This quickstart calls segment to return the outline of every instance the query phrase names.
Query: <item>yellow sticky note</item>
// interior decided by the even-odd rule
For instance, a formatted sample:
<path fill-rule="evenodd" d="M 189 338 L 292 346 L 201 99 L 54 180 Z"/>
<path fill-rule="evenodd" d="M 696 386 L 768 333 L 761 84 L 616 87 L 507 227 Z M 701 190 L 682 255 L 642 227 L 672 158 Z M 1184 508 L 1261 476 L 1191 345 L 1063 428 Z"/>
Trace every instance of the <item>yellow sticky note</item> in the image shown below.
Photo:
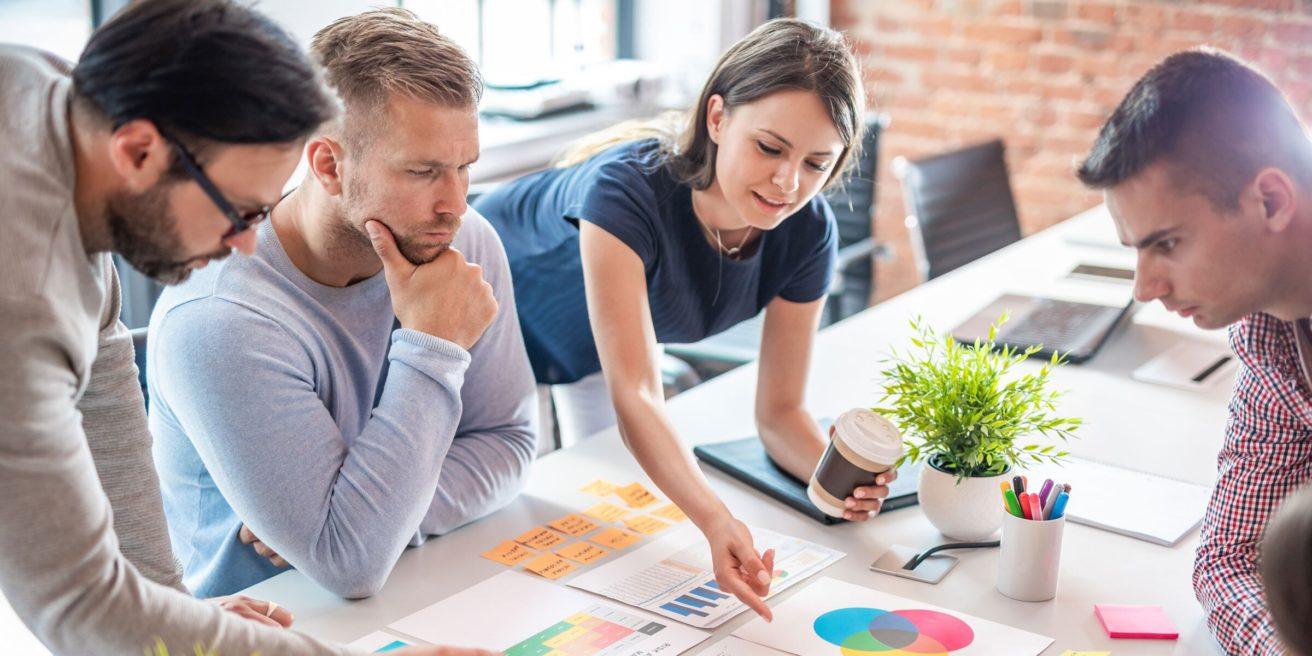
<path fill-rule="evenodd" d="M 635 482 L 615 490 L 615 491 L 631 508 L 643 508 L 657 501 L 657 498 L 640 483 Z"/>
<path fill-rule="evenodd" d="M 608 522 L 613 522 L 627 515 L 628 511 L 618 506 L 605 502 L 601 502 L 582 512 L 583 514 L 601 521 Z"/>
<path fill-rule="evenodd" d="M 1111 652 L 1107 651 L 1083 651 L 1067 650 L 1060 656 L 1111 656 Z"/>
<path fill-rule="evenodd" d="M 685 521 L 687 517 L 677 505 L 670 503 L 658 509 L 651 511 L 651 514 L 665 518 L 675 522 Z"/>
<path fill-rule="evenodd" d="M 558 534 L 544 527 L 536 527 L 515 538 L 514 541 L 518 542 L 533 548 L 542 549 L 549 549 L 566 541 L 566 539 Z"/>
<path fill-rule="evenodd" d="M 597 479 L 579 489 L 581 491 L 591 495 L 604 498 L 616 490 L 619 486 L 604 480 Z"/>
<path fill-rule="evenodd" d="M 492 549 L 482 554 L 482 556 L 494 561 L 513 566 L 533 556 L 535 552 L 521 544 L 511 540 L 508 540 L 501 543 Z"/>
<path fill-rule="evenodd" d="M 663 530 L 670 526 L 666 523 L 651 517 L 643 516 L 638 516 L 625 519 L 623 523 L 629 528 L 644 534 L 650 535 Z"/>
<path fill-rule="evenodd" d="M 577 569 L 577 566 L 552 553 L 545 553 L 525 564 L 524 569 L 549 579 L 557 579 Z"/>
<path fill-rule="evenodd" d="M 555 550 L 556 554 L 577 562 L 586 564 L 605 557 L 609 555 L 609 551 L 592 543 L 586 542 L 577 542 Z"/>
<path fill-rule="evenodd" d="M 590 520 L 580 515 L 575 514 L 571 514 L 548 523 L 550 527 L 574 537 L 580 537 L 590 532 L 599 526 Z"/>
<path fill-rule="evenodd" d="M 594 542 L 615 549 L 622 549 L 627 547 L 640 540 L 640 536 L 628 532 L 618 528 L 610 527 L 588 538 Z"/>

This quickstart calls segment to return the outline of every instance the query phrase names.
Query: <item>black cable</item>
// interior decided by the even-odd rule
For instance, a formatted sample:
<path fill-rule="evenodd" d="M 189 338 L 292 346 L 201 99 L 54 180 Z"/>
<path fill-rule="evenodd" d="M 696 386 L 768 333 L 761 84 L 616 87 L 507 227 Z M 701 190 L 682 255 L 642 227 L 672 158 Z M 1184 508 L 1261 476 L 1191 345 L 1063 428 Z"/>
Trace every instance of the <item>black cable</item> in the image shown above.
<path fill-rule="evenodd" d="M 913 557 L 904 567 L 904 569 L 913 570 L 926 559 L 930 556 L 941 551 L 957 549 L 976 548 L 987 548 L 1000 546 L 1000 540 L 993 540 L 995 541 L 951 543 L 935 546 Z"/>

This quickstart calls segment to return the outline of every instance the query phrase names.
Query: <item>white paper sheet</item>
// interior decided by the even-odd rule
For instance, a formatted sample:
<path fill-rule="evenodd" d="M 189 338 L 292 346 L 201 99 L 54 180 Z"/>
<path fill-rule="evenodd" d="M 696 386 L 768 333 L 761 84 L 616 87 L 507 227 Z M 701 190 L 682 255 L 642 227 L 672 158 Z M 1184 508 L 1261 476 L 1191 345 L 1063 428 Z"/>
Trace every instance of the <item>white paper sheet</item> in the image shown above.
<path fill-rule="evenodd" d="M 374 653 L 384 653 L 412 645 L 412 643 L 382 631 L 376 631 L 365 636 L 350 643 L 349 646 L 358 647 L 368 650 Z"/>
<path fill-rule="evenodd" d="M 550 583 L 537 577 L 513 571 L 506 571 L 390 625 L 390 629 L 437 644 L 479 647 L 504 652 L 505 656 L 535 656 L 556 649 L 574 656 L 635 656 L 651 654 L 677 654 L 702 642 L 708 635 L 704 632 L 661 619 L 639 610 L 617 607 L 583 593 Z"/>
<path fill-rule="evenodd" d="M 880 653 L 949 654 L 953 656 L 1038 656 L 1054 639 L 961 613 L 885 593 L 828 577 L 821 577 L 773 609 L 775 618 L 771 624 L 757 618 L 734 631 L 734 636 L 801 656 L 839 656 L 843 654 Z"/>
<path fill-rule="evenodd" d="M 568 585 L 605 596 L 693 626 L 711 628 L 719 626 L 748 607 L 716 584 L 708 546 L 703 535 L 691 525 L 679 528 L 665 537 L 570 580 Z M 762 553 L 771 548 L 776 550 L 774 580 L 771 586 L 771 597 L 843 557 L 843 553 L 820 545 L 751 526 L 755 548 Z"/>
<path fill-rule="evenodd" d="M 698 652 L 693 656 L 788 656 L 788 652 L 784 652 L 765 646 L 756 644 L 731 635 L 710 645 Z"/>
<path fill-rule="evenodd" d="M 1166 546 L 1173 546 L 1201 523 L 1211 494 L 1211 488 L 1078 458 L 1072 458 L 1061 466 L 1041 468 L 1028 479 L 1040 485 L 1044 477 L 1073 485 L 1065 513 L 1068 520 Z"/>

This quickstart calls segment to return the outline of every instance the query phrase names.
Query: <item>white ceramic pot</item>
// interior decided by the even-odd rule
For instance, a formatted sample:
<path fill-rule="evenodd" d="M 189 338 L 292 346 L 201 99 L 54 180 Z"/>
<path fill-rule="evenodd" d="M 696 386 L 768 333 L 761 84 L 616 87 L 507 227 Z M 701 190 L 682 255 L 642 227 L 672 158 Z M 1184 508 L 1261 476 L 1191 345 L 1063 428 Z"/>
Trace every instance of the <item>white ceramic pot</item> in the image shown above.
<path fill-rule="evenodd" d="M 918 487 L 918 501 L 926 517 L 946 537 L 959 541 L 979 541 L 991 537 L 1002 527 L 1003 509 L 999 482 L 1010 479 L 1010 471 L 994 476 L 980 477 L 967 477 L 958 481 L 956 476 L 942 471 L 929 462 L 921 469 Z"/>

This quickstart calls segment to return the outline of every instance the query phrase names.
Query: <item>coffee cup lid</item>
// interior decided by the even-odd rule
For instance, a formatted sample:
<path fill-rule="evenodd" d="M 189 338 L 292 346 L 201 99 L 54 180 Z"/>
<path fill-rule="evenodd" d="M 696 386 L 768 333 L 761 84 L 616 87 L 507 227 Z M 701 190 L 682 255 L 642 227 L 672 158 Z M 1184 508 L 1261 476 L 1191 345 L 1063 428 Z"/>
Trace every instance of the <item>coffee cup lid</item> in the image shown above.
<path fill-rule="evenodd" d="M 902 436 L 896 426 L 884 416 L 866 408 L 855 408 L 842 413 L 835 422 L 836 430 L 843 434 L 844 443 L 859 455 L 877 463 L 892 464 L 903 455 Z"/>

